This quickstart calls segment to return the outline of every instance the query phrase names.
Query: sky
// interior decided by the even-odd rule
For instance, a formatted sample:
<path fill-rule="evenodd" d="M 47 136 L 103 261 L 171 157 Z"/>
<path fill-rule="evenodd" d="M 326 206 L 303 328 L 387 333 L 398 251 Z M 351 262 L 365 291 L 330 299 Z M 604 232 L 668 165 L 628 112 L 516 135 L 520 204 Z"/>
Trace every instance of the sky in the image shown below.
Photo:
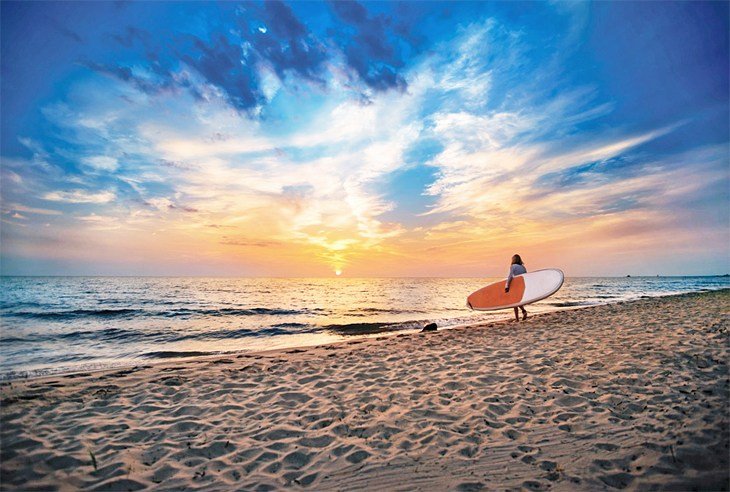
<path fill-rule="evenodd" d="M 4 2 L 0 3 L 0 272 L 4 275 L 178 275 L 310 277 L 415 276 L 474 277 L 505 275 L 513 253 L 520 253 L 528 269 L 562 268 L 568 276 L 721 274 L 730 273 L 730 112 L 727 2 L 315 2 L 214 3 L 136 2 Z"/>

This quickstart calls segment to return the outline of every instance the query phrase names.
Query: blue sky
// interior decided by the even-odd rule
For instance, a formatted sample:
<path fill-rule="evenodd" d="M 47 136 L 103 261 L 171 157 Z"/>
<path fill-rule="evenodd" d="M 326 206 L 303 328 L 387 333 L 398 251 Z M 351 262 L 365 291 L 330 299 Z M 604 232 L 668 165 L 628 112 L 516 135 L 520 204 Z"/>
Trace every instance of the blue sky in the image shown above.
<path fill-rule="evenodd" d="M 321 276 L 340 271 L 352 275 L 499 276 L 512 253 L 519 251 L 532 267 L 561 267 L 570 275 L 677 274 L 727 273 L 730 269 L 728 4 L 695 2 L 413 2 L 176 3 L 172 2 L 2 2 L 0 42 L 2 241 L 2 274 L 147 274 Z"/>

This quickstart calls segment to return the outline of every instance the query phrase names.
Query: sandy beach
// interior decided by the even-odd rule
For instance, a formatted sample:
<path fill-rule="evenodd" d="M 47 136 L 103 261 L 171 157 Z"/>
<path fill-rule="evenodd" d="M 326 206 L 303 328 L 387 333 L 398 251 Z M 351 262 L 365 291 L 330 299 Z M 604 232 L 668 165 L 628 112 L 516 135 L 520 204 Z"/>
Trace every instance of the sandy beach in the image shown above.
<path fill-rule="evenodd" d="M 158 490 L 268 490 L 288 487 L 315 490 L 478 490 L 482 489 L 575 490 L 629 489 L 650 490 L 728 490 L 730 290 L 633 301 L 535 316 L 522 323 L 495 323 L 430 333 L 399 335 L 304 349 L 170 362 L 159 365 L 4 383 L 2 387 L 2 490 L 132 490 L 150 488 Z"/>

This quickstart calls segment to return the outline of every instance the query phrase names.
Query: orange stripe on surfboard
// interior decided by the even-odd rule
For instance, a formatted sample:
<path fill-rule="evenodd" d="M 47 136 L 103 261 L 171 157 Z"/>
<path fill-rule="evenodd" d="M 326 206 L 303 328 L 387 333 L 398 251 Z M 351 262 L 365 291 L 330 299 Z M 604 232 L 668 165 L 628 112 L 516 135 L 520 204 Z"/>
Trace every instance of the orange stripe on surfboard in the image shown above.
<path fill-rule="evenodd" d="M 487 309 L 491 307 L 506 306 L 517 304 L 522 300 L 525 289 L 525 280 L 520 276 L 515 276 L 510 284 L 510 289 L 508 293 L 504 291 L 506 281 L 494 283 L 471 294 L 467 299 L 468 303 L 474 308 Z"/>

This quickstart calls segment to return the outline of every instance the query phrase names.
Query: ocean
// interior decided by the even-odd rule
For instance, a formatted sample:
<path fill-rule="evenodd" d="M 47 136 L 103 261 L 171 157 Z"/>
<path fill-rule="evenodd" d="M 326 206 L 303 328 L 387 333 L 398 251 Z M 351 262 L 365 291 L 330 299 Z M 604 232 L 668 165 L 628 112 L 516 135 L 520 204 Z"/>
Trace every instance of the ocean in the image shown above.
<path fill-rule="evenodd" d="M 372 278 L 296 279 L 161 277 L 0 277 L 0 379 L 4 379 L 143 364 L 166 359 L 312 345 L 419 329 L 434 321 L 441 329 L 469 323 L 513 318 L 512 310 L 487 313 L 469 311 L 465 305 L 466 295 L 498 278 Z M 531 314 L 662 295 L 730 288 L 730 277 L 690 277 L 567 278 L 561 290 L 551 297 L 526 307 Z"/>

